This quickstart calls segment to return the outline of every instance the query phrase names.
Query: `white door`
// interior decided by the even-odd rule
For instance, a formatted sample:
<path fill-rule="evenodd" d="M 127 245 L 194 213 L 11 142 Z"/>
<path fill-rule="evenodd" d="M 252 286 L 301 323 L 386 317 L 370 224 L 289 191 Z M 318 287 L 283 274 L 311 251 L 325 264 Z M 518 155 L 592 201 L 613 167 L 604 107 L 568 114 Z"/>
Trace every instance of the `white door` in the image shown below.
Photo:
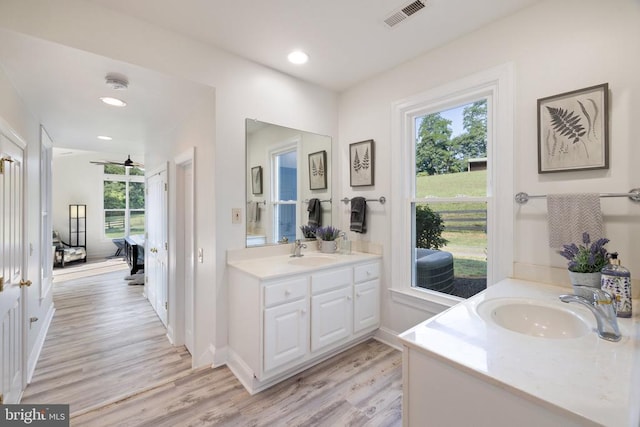
<path fill-rule="evenodd" d="M 352 329 L 352 287 L 348 286 L 318 295 L 312 296 L 312 308 L 311 351 L 316 351 L 339 341 L 350 336 Z"/>
<path fill-rule="evenodd" d="M 300 300 L 276 306 L 265 310 L 264 329 L 264 370 L 267 371 L 303 357 L 306 353 L 308 345 L 308 331 L 307 302 L 304 298 Z"/>
<path fill-rule="evenodd" d="M 372 327 L 377 326 L 379 322 L 379 280 L 375 280 L 354 285 L 355 298 L 354 299 L 354 333 Z"/>
<path fill-rule="evenodd" d="M 0 396 L 4 403 L 18 403 L 23 389 L 24 349 L 24 326 L 21 284 L 30 284 L 30 282 L 22 282 L 25 270 L 24 243 L 25 239 L 23 203 L 24 199 L 23 190 L 24 190 L 23 147 L 19 146 L 4 135 L 0 134 L 0 177 L 0 276 L 3 283 L 0 295 Z"/>
<path fill-rule="evenodd" d="M 166 327 L 167 323 L 168 303 L 168 273 L 167 212 L 167 174 L 164 170 L 151 176 L 147 180 L 147 206 L 146 210 L 147 222 L 147 233 L 145 255 L 145 271 L 148 289 L 147 296 L 155 310 Z"/>

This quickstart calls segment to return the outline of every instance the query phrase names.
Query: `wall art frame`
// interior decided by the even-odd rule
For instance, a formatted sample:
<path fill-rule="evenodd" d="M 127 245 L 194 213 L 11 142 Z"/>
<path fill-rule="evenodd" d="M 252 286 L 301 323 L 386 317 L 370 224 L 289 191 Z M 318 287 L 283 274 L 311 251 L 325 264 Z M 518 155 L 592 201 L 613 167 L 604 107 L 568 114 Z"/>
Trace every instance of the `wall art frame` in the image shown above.
<path fill-rule="evenodd" d="M 546 173 L 609 168 L 609 150 L 608 131 L 609 111 L 608 98 L 609 92 L 607 83 L 602 84 L 543 98 L 537 100 L 538 150 L 538 174 Z"/>
<path fill-rule="evenodd" d="M 260 195 L 263 193 L 262 176 L 262 166 L 256 166 L 251 168 L 252 194 L 256 195 Z"/>
<path fill-rule="evenodd" d="M 325 150 L 308 154 L 309 184 L 310 190 L 318 190 L 327 189 L 327 154 Z"/>
<path fill-rule="evenodd" d="M 370 186 L 374 185 L 374 180 L 375 176 L 374 169 L 375 162 L 374 139 L 353 143 L 349 145 L 350 159 L 350 187 L 366 186 Z"/>

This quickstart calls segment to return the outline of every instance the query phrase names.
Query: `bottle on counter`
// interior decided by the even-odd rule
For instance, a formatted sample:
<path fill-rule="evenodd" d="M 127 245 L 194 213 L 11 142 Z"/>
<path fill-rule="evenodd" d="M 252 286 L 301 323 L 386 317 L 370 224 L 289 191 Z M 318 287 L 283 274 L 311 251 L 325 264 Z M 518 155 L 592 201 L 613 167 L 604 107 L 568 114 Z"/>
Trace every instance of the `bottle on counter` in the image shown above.
<path fill-rule="evenodd" d="M 601 289 L 610 293 L 613 297 L 617 315 L 617 317 L 626 318 L 631 317 L 632 313 L 631 281 L 629 270 L 620 265 L 620 261 L 617 253 L 610 253 L 609 264 L 604 267 L 601 272 Z"/>

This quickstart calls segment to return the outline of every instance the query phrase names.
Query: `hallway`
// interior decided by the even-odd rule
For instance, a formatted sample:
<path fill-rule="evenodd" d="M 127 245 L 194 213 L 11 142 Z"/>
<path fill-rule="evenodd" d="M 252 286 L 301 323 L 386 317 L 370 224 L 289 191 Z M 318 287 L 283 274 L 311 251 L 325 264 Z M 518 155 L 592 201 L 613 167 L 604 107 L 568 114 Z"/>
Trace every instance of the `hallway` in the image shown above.
<path fill-rule="evenodd" d="M 31 382 L 25 390 L 22 403 L 51 403 L 70 404 L 71 415 L 83 412 L 182 376 L 191 371 L 191 357 L 184 347 L 172 347 L 166 336 L 166 331 L 149 303 L 142 294 L 144 286 L 131 286 L 124 278 L 129 274 L 126 263 L 120 259 L 112 259 L 105 262 L 70 265 L 64 269 L 57 269 L 54 273 L 53 297 L 56 311 Z"/>

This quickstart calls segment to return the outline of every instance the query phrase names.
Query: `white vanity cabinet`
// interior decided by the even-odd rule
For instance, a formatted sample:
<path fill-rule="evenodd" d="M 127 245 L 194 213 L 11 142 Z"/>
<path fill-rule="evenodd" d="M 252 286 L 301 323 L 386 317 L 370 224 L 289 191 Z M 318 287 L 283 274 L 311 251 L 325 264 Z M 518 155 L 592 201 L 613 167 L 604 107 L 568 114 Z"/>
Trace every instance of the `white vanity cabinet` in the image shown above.
<path fill-rule="evenodd" d="M 285 364 L 296 360 L 306 355 L 309 332 L 309 323 L 307 291 L 307 278 L 297 278 L 273 284 L 264 286 L 264 368 L 266 372 Z"/>
<path fill-rule="evenodd" d="M 315 352 L 343 340 L 352 334 L 353 313 L 352 268 L 343 268 L 338 270 L 312 274 L 311 279 L 311 287 L 312 291 L 311 304 L 312 315 L 311 326 L 311 351 Z"/>
<path fill-rule="evenodd" d="M 379 263 L 376 262 L 354 267 L 354 317 L 353 332 L 356 333 L 370 328 L 379 325 L 380 317 L 380 295 L 379 272 Z"/>
<path fill-rule="evenodd" d="M 261 277 L 252 271 L 258 263 L 246 263 L 230 264 L 229 275 L 229 331 L 228 366 L 251 394 L 256 393 L 339 352 L 371 336 L 379 325 L 379 274 L 380 264 L 379 257 L 368 255 L 350 257 L 335 265 L 312 268 L 296 269 L 294 273 Z"/>

